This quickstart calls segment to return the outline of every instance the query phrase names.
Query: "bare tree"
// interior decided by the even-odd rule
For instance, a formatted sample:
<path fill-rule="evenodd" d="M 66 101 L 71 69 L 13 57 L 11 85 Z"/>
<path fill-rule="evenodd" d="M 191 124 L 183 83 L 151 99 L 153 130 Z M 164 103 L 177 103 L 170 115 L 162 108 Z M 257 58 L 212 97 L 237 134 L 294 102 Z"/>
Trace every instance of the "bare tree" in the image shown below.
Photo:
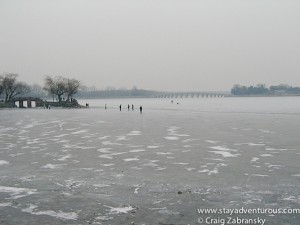
<path fill-rule="evenodd" d="M 13 100 L 12 99 L 18 95 L 20 95 L 28 93 L 30 91 L 29 87 L 25 83 L 19 82 L 17 80 L 18 74 L 10 73 L 4 75 L 1 80 L 1 85 L 3 89 L 3 91 L 5 95 L 5 102 L 9 102 Z"/>
<path fill-rule="evenodd" d="M 65 87 L 66 91 L 67 99 L 68 100 L 75 94 L 79 91 L 80 85 L 80 81 L 79 81 L 75 79 L 66 79 L 65 83 Z"/>
<path fill-rule="evenodd" d="M 45 91 L 43 87 L 38 84 L 32 84 L 34 85 L 29 85 L 30 91 L 30 95 L 33 97 L 45 98 L 46 97 L 48 93 Z"/>
<path fill-rule="evenodd" d="M 2 81 L 3 83 L 3 78 L 4 77 L 0 76 L 0 95 L 1 95 L 4 89 L 3 86 Z"/>
<path fill-rule="evenodd" d="M 44 88 L 48 93 L 52 95 L 56 95 L 58 98 L 59 102 L 61 102 L 62 98 L 62 97 L 66 92 L 66 79 L 60 76 L 53 78 L 49 76 L 46 76 L 45 80 L 45 84 Z"/>

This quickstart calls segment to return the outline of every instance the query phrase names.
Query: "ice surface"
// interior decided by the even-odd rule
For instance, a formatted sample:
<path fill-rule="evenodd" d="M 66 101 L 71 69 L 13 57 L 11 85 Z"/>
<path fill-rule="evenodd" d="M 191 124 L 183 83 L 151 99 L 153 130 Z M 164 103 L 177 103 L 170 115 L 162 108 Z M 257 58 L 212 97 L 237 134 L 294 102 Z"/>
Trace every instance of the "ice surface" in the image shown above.
<path fill-rule="evenodd" d="M 197 224 L 198 217 L 197 208 L 238 208 L 243 207 L 258 208 L 298 208 L 300 201 L 299 146 L 300 106 L 298 114 L 276 114 L 260 113 L 264 106 L 273 101 L 279 112 L 290 97 L 286 97 L 279 105 L 275 98 L 264 101 L 259 97 L 250 107 L 249 102 L 253 98 L 195 99 L 180 99 L 181 104 L 172 106 L 173 110 L 160 110 L 156 105 L 146 106 L 153 101 L 162 103 L 161 107 L 168 107 L 169 99 L 141 99 L 144 110 L 143 114 L 133 111 L 97 108 L 67 110 L 63 109 L 1 110 L 0 141 L 0 202 L 2 223 L 31 225 L 42 224 L 75 224 Z M 296 224 L 300 221 L 299 215 L 279 215 L 272 217 L 268 215 L 259 215 L 267 220 L 268 224 L 280 225 L 285 223 Z M 247 111 L 237 110 L 231 104 L 237 101 L 247 107 Z M 299 106 L 295 97 L 287 110 Z M 263 101 L 257 108 L 257 101 Z M 129 99 L 130 103 L 139 100 Z"/>

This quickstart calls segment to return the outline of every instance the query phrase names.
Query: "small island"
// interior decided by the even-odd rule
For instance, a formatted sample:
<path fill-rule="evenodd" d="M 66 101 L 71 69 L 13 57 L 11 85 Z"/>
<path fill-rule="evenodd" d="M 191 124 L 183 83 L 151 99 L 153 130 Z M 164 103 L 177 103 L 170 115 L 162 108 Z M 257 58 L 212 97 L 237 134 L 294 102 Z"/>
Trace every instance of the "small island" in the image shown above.
<path fill-rule="evenodd" d="M 3 95 L 3 99 L 0 103 L 0 108 L 15 108 L 13 107 L 23 108 L 42 107 L 50 109 L 52 107 L 79 108 L 83 107 L 78 102 L 73 96 L 79 91 L 81 84 L 79 80 L 66 78 L 60 76 L 56 77 L 46 76 L 44 85 L 43 90 L 47 92 L 48 96 L 52 96 L 53 102 L 48 99 L 42 100 L 39 95 L 33 96 L 29 94 L 33 91 L 31 86 L 17 80 L 18 74 L 8 73 L 0 77 L 0 95 Z"/>
<path fill-rule="evenodd" d="M 276 86 L 270 86 L 269 88 L 264 84 L 258 84 L 255 86 L 244 86 L 237 84 L 235 84 L 231 90 L 231 95 L 234 96 L 299 96 L 300 94 L 300 87 L 293 87 L 285 84 L 281 84 Z"/>

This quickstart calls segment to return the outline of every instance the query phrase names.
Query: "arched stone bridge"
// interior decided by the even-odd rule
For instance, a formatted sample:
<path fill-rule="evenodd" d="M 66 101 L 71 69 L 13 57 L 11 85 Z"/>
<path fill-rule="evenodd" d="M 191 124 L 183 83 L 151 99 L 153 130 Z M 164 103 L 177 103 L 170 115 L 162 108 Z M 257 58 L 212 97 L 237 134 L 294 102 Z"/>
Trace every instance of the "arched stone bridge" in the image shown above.
<path fill-rule="evenodd" d="M 219 98 L 231 96 L 228 94 L 212 92 L 166 92 L 164 93 L 161 93 L 155 97 L 158 98 Z"/>
<path fill-rule="evenodd" d="M 18 105 L 19 108 L 25 108 L 40 107 L 44 106 L 44 102 L 43 100 L 39 98 L 29 97 L 17 97 L 12 100 L 15 106 L 16 105 L 17 105 L 16 103 L 18 103 Z"/>

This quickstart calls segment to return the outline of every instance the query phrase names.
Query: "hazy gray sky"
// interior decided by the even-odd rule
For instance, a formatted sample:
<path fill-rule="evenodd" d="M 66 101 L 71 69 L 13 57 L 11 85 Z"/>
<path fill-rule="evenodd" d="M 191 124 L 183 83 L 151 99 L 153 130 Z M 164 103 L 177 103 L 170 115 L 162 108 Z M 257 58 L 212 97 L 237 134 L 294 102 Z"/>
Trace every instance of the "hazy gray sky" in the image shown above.
<path fill-rule="evenodd" d="M 42 84 L 44 75 L 58 75 L 81 80 L 85 85 L 103 88 L 110 86 L 131 88 L 134 84 L 139 88 L 159 90 L 229 90 L 234 83 L 249 85 L 264 83 L 268 85 L 285 83 L 300 87 L 300 0 L 295 0 L 0 0 L 0 73 L 9 72 L 18 73 L 22 81 Z"/>

